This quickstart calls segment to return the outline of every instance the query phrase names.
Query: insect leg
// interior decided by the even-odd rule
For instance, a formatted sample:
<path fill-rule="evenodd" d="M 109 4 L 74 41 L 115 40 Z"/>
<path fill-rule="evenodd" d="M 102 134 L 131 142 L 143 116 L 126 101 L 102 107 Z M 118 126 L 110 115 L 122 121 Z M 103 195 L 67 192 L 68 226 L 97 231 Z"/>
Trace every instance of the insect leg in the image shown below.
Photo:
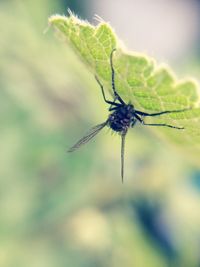
<path fill-rule="evenodd" d="M 115 86 L 115 71 L 113 65 L 113 54 L 115 50 L 116 52 L 116 48 L 115 48 L 111 51 L 110 58 L 111 73 L 112 77 L 111 75 L 112 81 L 112 87 L 114 94 L 116 98 L 117 99 L 118 99 L 121 104 L 125 104 L 125 103 L 116 91 Z"/>
<path fill-rule="evenodd" d="M 183 112 L 191 109 L 183 109 L 181 110 L 176 110 L 168 111 L 164 111 L 156 113 L 147 113 L 136 110 L 134 111 L 138 114 L 144 116 L 159 116 L 159 115 L 172 113 Z"/>
<path fill-rule="evenodd" d="M 159 124 L 161 123 L 157 124 L 153 124 L 145 123 L 143 119 L 138 116 L 137 114 L 134 114 L 135 118 L 141 123 L 146 126 L 159 126 L 172 128 L 181 130 L 185 128 L 183 127 L 179 127 L 167 124 Z"/>
<path fill-rule="evenodd" d="M 99 85 L 101 89 L 104 101 L 109 104 L 116 106 L 117 106 L 121 105 L 112 101 L 110 101 L 106 99 L 104 90 L 103 86 L 97 77 L 96 75 L 95 78 Z"/>
<path fill-rule="evenodd" d="M 109 111 L 112 111 L 118 109 L 118 106 L 112 107 L 112 105 L 109 109 Z M 120 103 L 120 105 L 121 105 L 121 104 Z"/>
<path fill-rule="evenodd" d="M 126 133 L 126 131 L 122 133 L 121 138 L 121 174 L 122 182 L 123 184 L 124 176 L 124 159 L 125 145 L 125 139 L 127 131 Z"/>
<path fill-rule="evenodd" d="M 171 125 L 165 124 L 148 124 L 143 121 L 143 123 L 141 124 L 148 126 L 160 126 L 172 128 L 182 130 L 185 128 L 183 127 L 179 127 Z"/>

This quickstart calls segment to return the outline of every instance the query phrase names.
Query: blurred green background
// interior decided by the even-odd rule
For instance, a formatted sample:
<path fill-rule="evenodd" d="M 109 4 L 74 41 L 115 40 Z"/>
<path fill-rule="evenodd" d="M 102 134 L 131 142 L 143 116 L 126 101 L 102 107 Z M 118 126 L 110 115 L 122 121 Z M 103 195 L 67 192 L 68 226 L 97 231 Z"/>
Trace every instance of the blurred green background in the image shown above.
<path fill-rule="evenodd" d="M 116 267 L 120 266 L 153 267 L 177 266 L 184 267 L 200 266 L 200 172 L 198 167 L 188 162 L 187 156 L 155 136 L 145 127 L 136 127 L 128 134 L 126 152 L 125 183 L 121 185 L 120 170 L 120 138 L 116 135 L 111 135 L 109 131 L 103 130 L 95 140 L 74 154 L 67 154 L 66 150 L 92 126 L 104 121 L 107 115 L 107 107 L 103 101 L 99 88 L 93 77 L 65 43 L 56 38 L 52 30 L 44 34 L 49 16 L 56 13 L 65 14 L 68 7 L 85 18 L 91 19 L 91 14 L 97 13 L 103 16 L 103 10 L 92 1 L 10 0 L 0 0 L 0 7 L 0 111 L 1 126 L 0 137 L 0 151 L 1 155 L 0 176 L 0 267 L 62 267 L 66 266 L 81 267 Z M 165 58 L 173 64 L 180 73 L 185 69 L 190 73 L 196 73 L 199 68 L 198 31 L 192 41 L 177 58 L 171 57 L 166 53 Z M 110 13 L 115 9 L 114 1 L 109 1 Z M 107 20 L 113 21 L 108 12 L 104 14 Z M 129 1 L 123 1 L 124 10 Z M 168 1 L 171 6 L 175 1 Z M 191 11 L 191 19 L 195 15 Z M 188 30 L 188 37 L 191 41 L 190 35 Z"/>

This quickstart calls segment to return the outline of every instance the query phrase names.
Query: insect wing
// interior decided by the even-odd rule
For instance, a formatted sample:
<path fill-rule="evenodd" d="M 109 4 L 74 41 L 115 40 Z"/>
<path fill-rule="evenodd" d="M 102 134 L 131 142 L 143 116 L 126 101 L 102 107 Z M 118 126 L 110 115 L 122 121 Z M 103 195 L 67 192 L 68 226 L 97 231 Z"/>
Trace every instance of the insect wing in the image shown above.
<path fill-rule="evenodd" d="M 76 143 L 68 150 L 68 152 L 72 152 L 76 150 L 80 147 L 88 142 L 94 137 L 107 125 L 107 121 L 103 123 L 95 126 L 89 130 L 89 132 Z"/>

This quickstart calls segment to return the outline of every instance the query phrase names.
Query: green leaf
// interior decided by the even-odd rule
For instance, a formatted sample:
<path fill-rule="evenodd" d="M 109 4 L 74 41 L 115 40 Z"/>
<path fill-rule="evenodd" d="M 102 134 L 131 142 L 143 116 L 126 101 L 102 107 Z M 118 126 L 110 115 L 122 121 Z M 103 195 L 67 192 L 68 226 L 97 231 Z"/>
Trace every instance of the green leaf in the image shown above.
<path fill-rule="evenodd" d="M 163 115 L 158 117 L 144 118 L 147 123 L 166 123 L 178 126 L 184 126 L 184 130 L 169 129 L 162 127 L 155 127 L 153 130 L 170 140 L 174 143 L 186 148 L 185 152 L 189 153 L 197 158 L 200 154 L 200 107 L 199 109 L 200 92 L 195 80 L 191 79 L 178 80 L 169 68 L 165 64 L 158 66 L 154 59 L 142 54 L 127 51 L 122 47 L 121 43 L 117 38 L 113 30 L 108 23 L 101 21 L 96 27 L 85 21 L 80 20 L 74 15 L 70 13 L 69 17 L 57 15 L 49 17 L 49 23 L 55 27 L 65 38 L 82 60 L 95 75 L 97 76 L 112 96 L 111 79 L 110 55 L 113 48 L 117 49 L 113 57 L 113 61 L 115 72 L 115 81 L 117 90 L 120 95 L 127 103 L 130 102 L 138 109 L 142 111 L 151 113 L 160 111 L 192 108 L 190 110 L 182 112 Z"/>

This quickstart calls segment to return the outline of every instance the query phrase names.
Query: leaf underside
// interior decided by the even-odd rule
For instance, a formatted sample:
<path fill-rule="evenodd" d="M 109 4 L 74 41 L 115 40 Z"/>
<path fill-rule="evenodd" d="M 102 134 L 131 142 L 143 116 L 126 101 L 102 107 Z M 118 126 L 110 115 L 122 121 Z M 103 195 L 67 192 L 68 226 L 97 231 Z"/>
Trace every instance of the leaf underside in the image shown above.
<path fill-rule="evenodd" d="M 169 140 L 188 150 L 185 152 L 197 158 L 200 154 L 200 107 L 199 109 L 200 91 L 195 80 L 191 79 L 178 80 L 169 68 L 163 64 L 158 66 L 153 59 L 143 54 L 129 52 L 120 46 L 120 42 L 117 38 L 113 30 L 107 22 L 100 21 L 98 25 L 94 26 L 86 22 L 79 19 L 71 13 L 69 17 L 57 15 L 51 16 L 49 20 L 50 25 L 53 25 L 66 39 L 69 44 L 93 73 L 98 76 L 104 87 L 112 95 L 111 81 L 110 54 L 113 48 L 117 49 L 113 57 L 113 61 L 115 72 L 115 81 L 117 90 L 120 95 L 127 103 L 130 102 L 139 110 L 150 113 L 167 110 L 174 110 L 192 108 L 190 110 L 178 113 L 168 114 L 157 117 L 146 119 L 147 123 L 165 123 L 184 127 L 186 130 L 179 130 L 157 127 L 154 130 L 166 137 Z"/>

